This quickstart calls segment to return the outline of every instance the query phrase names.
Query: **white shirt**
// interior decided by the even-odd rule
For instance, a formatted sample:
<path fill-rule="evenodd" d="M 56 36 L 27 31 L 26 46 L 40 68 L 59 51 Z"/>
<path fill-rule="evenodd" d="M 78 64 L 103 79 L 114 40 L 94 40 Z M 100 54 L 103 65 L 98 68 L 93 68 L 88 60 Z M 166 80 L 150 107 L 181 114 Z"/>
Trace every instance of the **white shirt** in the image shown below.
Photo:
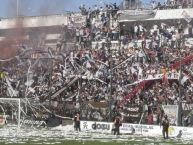
<path fill-rule="evenodd" d="M 138 26 L 134 26 L 134 32 L 138 32 Z"/>
<path fill-rule="evenodd" d="M 139 25 L 139 31 L 142 32 L 143 30 L 143 26 L 141 25 Z"/>
<path fill-rule="evenodd" d="M 154 30 L 157 30 L 158 28 L 157 24 L 156 26 L 155 24 L 153 27 Z"/>
<path fill-rule="evenodd" d="M 176 35 L 174 33 L 172 36 L 172 41 L 176 41 Z"/>

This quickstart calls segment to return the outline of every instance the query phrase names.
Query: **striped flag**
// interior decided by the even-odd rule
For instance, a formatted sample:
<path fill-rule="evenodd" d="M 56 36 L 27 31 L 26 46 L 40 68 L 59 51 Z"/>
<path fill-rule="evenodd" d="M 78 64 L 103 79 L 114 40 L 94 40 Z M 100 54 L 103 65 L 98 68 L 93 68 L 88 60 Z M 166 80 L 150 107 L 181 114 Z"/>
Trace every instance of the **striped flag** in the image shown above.
<path fill-rule="evenodd" d="M 165 72 L 162 78 L 162 84 L 164 85 L 168 85 L 168 80 L 166 72 Z"/>

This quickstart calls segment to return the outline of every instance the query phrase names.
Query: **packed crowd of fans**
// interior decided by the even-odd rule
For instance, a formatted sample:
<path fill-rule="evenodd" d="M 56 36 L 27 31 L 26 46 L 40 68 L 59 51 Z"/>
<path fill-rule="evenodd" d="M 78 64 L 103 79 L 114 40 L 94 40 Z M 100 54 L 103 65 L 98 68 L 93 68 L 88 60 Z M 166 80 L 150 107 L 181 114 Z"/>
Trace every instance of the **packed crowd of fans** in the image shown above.
<path fill-rule="evenodd" d="M 192 58 L 185 59 L 192 54 L 192 46 L 186 46 L 187 41 L 184 37 L 184 28 L 180 20 L 176 24 L 168 23 L 159 23 L 146 27 L 142 22 L 133 24 L 129 31 L 120 30 L 119 24 L 117 23 L 117 13 L 118 7 L 114 4 L 92 10 L 84 8 L 85 6 L 80 7 L 82 14 L 86 16 L 86 21 L 80 26 L 75 26 L 72 18 L 69 16 L 70 21 L 69 26 L 75 32 L 77 48 L 68 53 L 61 49 L 63 44 L 60 44 L 60 49 L 56 51 L 50 48 L 48 52 L 40 51 L 36 51 L 27 47 L 19 52 L 17 57 L 10 61 L 1 63 L 0 83 L 0 95 L 3 96 L 29 98 L 41 103 L 41 107 L 43 106 L 48 108 L 50 102 L 52 107 L 50 108 L 53 113 L 63 116 L 72 116 L 74 109 L 81 110 L 82 119 L 107 121 L 117 115 L 121 115 L 124 122 L 139 123 L 141 117 L 144 113 L 142 123 L 155 124 L 159 124 L 163 115 L 162 105 L 177 105 L 181 99 L 188 104 L 193 104 L 192 96 L 193 92 L 193 67 Z M 142 87 L 133 94 L 129 93 L 145 80 L 150 80 Z M 189 125 L 193 125 L 191 115 L 184 117 L 184 124 Z M 128 109 L 135 106 L 138 108 L 137 113 L 133 111 L 135 118 L 130 114 Z M 112 18 L 116 21 L 111 25 Z M 184 60 L 178 64 L 179 60 Z M 31 106 L 35 106 L 31 101 Z"/>
<path fill-rule="evenodd" d="M 166 9 L 174 9 L 185 8 L 189 8 L 193 7 L 193 4 L 192 3 L 185 0 L 182 1 L 168 0 L 165 1 L 164 4 L 159 3 L 161 2 L 157 2 L 154 0 L 152 0 L 151 3 L 152 8 L 155 9 L 163 10 Z"/>

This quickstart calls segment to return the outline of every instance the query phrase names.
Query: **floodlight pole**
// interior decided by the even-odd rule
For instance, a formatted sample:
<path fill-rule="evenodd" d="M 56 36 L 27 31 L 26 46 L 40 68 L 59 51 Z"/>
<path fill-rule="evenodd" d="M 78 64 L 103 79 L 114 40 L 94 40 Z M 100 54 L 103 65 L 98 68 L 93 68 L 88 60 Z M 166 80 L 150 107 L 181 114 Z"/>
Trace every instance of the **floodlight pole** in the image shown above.
<path fill-rule="evenodd" d="M 112 78 L 113 80 L 112 75 L 112 55 L 111 53 L 110 67 L 110 94 L 109 105 L 109 109 L 110 113 L 109 111 L 110 115 L 109 120 L 111 123 L 112 119 L 112 114 L 111 107 L 112 103 L 111 105 L 112 95 Z"/>
<path fill-rule="evenodd" d="M 178 109 L 178 123 L 177 121 L 178 125 L 178 126 L 182 126 L 182 95 L 181 91 L 182 85 L 181 87 L 182 73 L 182 62 L 181 64 L 182 60 L 181 51 L 180 52 L 180 67 L 179 82 L 179 94 Z M 181 38 L 182 47 L 184 47 L 184 40 L 185 39 Z"/>
<path fill-rule="evenodd" d="M 49 96 L 49 109 L 51 113 L 52 111 L 51 112 L 51 107 L 52 103 L 51 105 L 52 97 L 51 99 L 52 91 L 52 82 L 53 68 L 53 59 L 50 60 L 52 60 L 51 64 L 52 62 L 51 67 L 49 79 L 49 90 L 50 88 L 49 93 L 50 91 Z"/>
<path fill-rule="evenodd" d="M 17 0 L 16 13 L 18 18 L 19 14 L 19 0 Z"/>
<path fill-rule="evenodd" d="M 109 113 L 109 120 L 111 123 L 112 119 L 112 112 L 111 107 L 112 103 L 111 105 L 113 96 L 112 90 L 113 80 L 113 76 L 112 72 L 113 74 L 112 70 L 113 72 L 112 66 L 113 62 L 112 64 L 112 52 L 111 48 L 112 50 L 111 45 L 111 41 L 109 42 L 107 42 L 107 47 L 109 48 L 110 54 L 110 63 L 109 61 L 110 69 L 110 95 L 108 99 L 108 103 Z"/>
<path fill-rule="evenodd" d="M 19 98 L 19 100 L 18 104 L 19 102 L 18 107 L 19 105 L 18 112 L 18 127 L 20 130 L 20 122 L 21 110 L 21 100 Z"/>
<path fill-rule="evenodd" d="M 180 72 L 179 76 L 180 74 L 179 79 L 179 95 L 178 108 L 178 126 L 181 126 L 182 124 L 182 101 L 181 88 L 181 78 L 182 80 L 181 75 L 181 70 L 182 72 L 181 65 L 181 58 L 180 61 Z"/>

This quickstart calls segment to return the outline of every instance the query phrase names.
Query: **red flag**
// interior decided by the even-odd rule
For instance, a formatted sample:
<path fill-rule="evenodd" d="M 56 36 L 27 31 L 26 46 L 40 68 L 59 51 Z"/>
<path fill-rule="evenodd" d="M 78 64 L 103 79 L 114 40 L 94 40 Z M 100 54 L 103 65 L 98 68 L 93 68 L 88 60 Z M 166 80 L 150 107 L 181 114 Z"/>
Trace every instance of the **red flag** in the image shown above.
<path fill-rule="evenodd" d="M 168 80 L 166 72 L 165 72 L 162 78 L 162 84 L 164 85 L 168 85 Z"/>

